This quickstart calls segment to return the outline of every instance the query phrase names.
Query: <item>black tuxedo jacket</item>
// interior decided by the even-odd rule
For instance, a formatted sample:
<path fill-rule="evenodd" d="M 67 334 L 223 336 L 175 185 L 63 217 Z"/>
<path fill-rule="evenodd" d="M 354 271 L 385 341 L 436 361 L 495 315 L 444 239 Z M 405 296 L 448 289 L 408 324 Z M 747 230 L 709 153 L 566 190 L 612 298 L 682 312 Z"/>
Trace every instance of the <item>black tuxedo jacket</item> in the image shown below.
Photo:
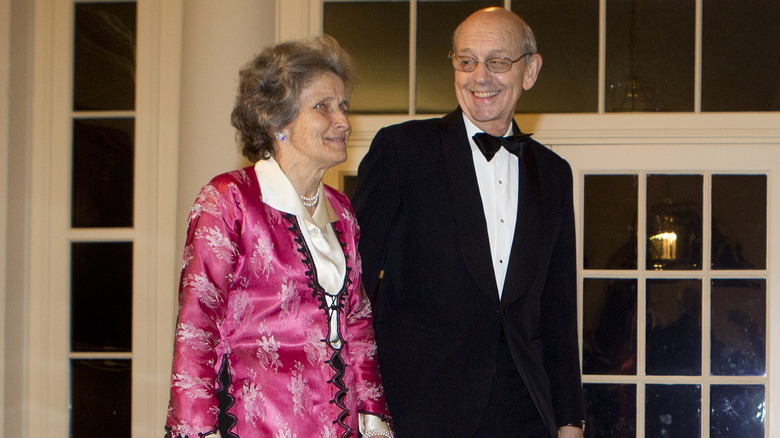
<path fill-rule="evenodd" d="M 491 393 L 499 337 L 505 336 L 513 360 L 552 437 L 559 426 L 584 419 L 577 333 L 575 244 L 571 170 L 567 162 L 529 138 L 520 157 L 520 181 L 517 221 L 504 289 L 500 301 L 491 260 L 486 222 L 461 109 L 442 118 L 411 121 L 379 130 L 360 166 L 358 183 L 352 200 L 361 230 L 360 248 L 364 284 L 369 294 L 375 290 L 381 270 L 385 272 L 375 300 L 374 326 L 385 393 L 398 437 L 470 437 L 479 426 Z"/>

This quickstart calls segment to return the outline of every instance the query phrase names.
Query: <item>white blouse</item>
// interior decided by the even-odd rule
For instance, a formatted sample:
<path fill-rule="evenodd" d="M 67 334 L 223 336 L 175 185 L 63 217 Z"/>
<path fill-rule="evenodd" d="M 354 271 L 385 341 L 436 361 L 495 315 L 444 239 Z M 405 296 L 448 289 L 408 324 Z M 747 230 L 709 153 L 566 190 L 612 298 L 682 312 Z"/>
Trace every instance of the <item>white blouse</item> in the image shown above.
<path fill-rule="evenodd" d="M 320 198 L 314 213 L 310 214 L 304 205 L 297 192 L 274 158 L 264 160 L 259 160 L 254 166 L 264 203 L 279 211 L 295 215 L 298 221 L 307 246 L 312 256 L 317 274 L 317 280 L 325 291 L 329 312 L 330 337 L 328 341 L 334 349 L 340 349 L 343 344 L 338 328 L 340 317 L 334 302 L 344 283 L 346 274 L 346 262 L 342 247 L 331 224 L 339 219 L 324 193 L 323 183 L 320 181 Z M 359 425 L 361 433 L 374 429 L 390 430 L 388 426 L 377 416 L 359 413 Z"/>

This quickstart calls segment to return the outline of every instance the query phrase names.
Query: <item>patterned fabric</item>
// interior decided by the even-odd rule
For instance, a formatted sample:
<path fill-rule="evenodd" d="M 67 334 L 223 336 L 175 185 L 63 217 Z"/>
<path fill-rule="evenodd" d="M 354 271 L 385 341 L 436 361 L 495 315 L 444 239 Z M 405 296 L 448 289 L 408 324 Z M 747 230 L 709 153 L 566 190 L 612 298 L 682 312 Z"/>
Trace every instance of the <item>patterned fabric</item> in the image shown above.
<path fill-rule="evenodd" d="M 357 246 L 359 232 L 353 212 L 345 195 L 327 186 L 324 193 L 340 219 L 332 224 L 342 245 L 347 264 L 347 272 L 342 289 L 329 307 L 296 216 L 276 210 L 264 203 L 253 167 L 249 167 L 215 177 L 200 193 L 190 215 L 179 294 L 180 306 L 176 332 L 170 402 L 166 428 L 168 437 L 196 437 L 219 430 L 222 437 L 307 438 L 357 437 L 358 412 L 388 417 L 378 371 L 370 304 L 362 287 Z M 328 309 L 339 311 L 338 330 L 344 345 L 336 350 L 329 343 Z"/>

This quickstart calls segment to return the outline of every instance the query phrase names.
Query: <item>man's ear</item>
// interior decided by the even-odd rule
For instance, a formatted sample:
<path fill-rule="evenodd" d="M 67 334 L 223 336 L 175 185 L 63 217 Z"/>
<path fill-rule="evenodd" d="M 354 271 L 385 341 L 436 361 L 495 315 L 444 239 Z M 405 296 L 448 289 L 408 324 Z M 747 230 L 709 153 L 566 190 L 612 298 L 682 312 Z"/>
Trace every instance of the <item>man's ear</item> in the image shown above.
<path fill-rule="evenodd" d="M 529 55 L 529 59 L 527 64 L 526 64 L 523 76 L 523 89 L 528 90 L 532 88 L 535 83 L 542 65 L 542 56 L 537 53 L 532 55 Z"/>

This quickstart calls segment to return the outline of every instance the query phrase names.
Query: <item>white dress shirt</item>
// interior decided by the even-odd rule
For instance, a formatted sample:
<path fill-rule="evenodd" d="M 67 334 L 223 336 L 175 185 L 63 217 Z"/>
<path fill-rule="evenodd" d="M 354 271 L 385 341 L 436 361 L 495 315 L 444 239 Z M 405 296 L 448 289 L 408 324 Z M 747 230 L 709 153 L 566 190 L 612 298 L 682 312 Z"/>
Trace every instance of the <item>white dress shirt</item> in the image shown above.
<path fill-rule="evenodd" d="M 472 137 L 482 131 L 463 115 L 472 154 L 486 221 L 494 271 L 500 299 L 502 293 L 514 234 L 517 215 L 517 200 L 519 184 L 519 160 L 517 156 L 509 152 L 503 147 L 495 154 L 491 161 L 487 160 L 477 146 Z M 511 123 L 505 135 L 513 135 Z"/>

